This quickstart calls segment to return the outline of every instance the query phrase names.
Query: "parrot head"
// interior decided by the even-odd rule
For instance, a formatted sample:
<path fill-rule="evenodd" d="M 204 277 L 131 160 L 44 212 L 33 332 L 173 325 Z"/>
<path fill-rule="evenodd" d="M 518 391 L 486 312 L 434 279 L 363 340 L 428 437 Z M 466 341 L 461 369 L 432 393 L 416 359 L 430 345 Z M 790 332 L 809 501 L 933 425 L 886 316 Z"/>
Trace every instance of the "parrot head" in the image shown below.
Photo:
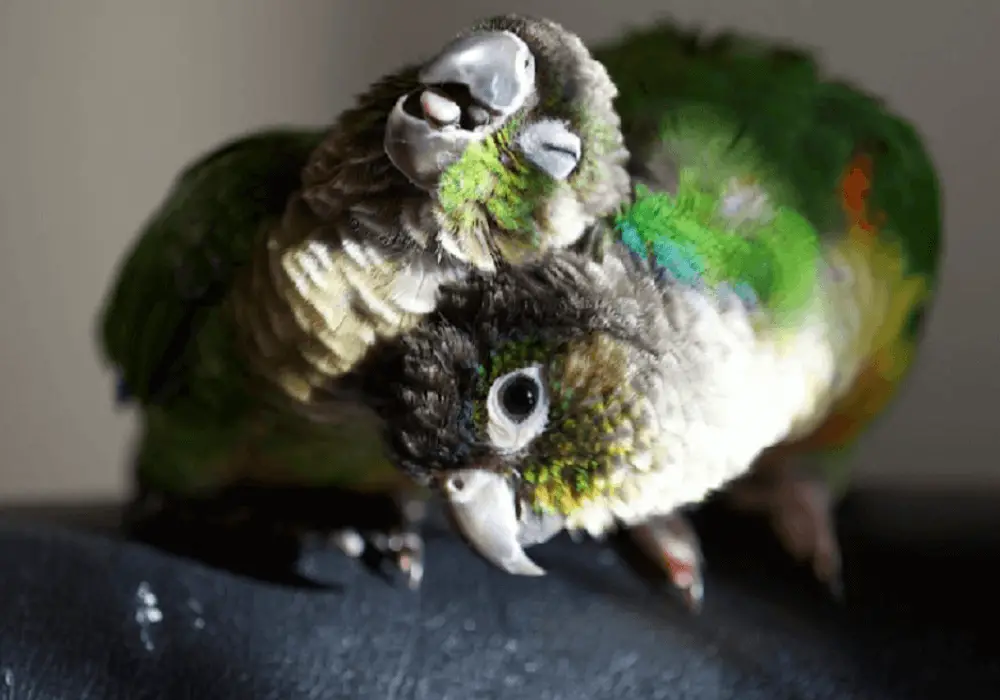
<path fill-rule="evenodd" d="M 398 202 L 412 192 L 431 202 L 432 212 L 401 217 L 412 222 L 430 218 L 436 242 L 449 256 L 491 272 L 499 260 L 518 261 L 543 250 L 573 245 L 594 221 L 612 213 L 628 198 L 627 153 L 613 101 L 618 92 L 601 63 L 594 60 L 579 37 L 548 20 L 506 15 L 483 20 L 465 30 L 431 59 L 378 82 L 360 98 L 358 107 L 344 114 L 334 135 L 343 148 L 355 148 L 355 153 L 337 153 L 337 160 L 352 173 L 332 176 L 333 160 L 319 150 L 305 184 L 323 187 L 333 179 L 356 190 L 379 188 Z M 316 200 L 333 200 L 317 192 Z"/>
<path fill-rule="evenodd" d="M 590 505 L 599 508 L 621 473 L 649 464 L 664 393 L 657 355 L 643 344 L 648 320 L 636 295 L 616 299 L 598 284 L 596 264 L 571 251 L 559 251 L 518 266 L 506 266 L 493 275 L 481 274 L 443 290 L 439 310 L 418 329 L 377 350 L 369 359 L 374 364 L 362 373 L 372 384 L 364 389 L 386 425 L 388 443 L 396 464 L 413 478 L 443 495 L 460 533 L 484 558 L 510 573 L 535 576 L 544 572 L 527 557 L 524 548 L 551 538 Z"/>
<path fill-rule="evenodd" d="M 575 243 L 594 220 L 611 213 L 629 196 L 629 182 L 625 169 L 627 155 L 613 101 L 618 92 L 601 63 L 593 59 L 580 38 L 552 21 L 505 14 L 482 21 L 458 36 L 418 72 L 419 87 L 400 97 L 389 116 L 385 136 L 385 150 L 391 160 L 415 185 L 435 194 L 443 217 L 442 244 L 458 257 L 465 255 L 466 240 L 482 240 L 486 234 L 500 257 L 518 262 L 527 254 Z"/>

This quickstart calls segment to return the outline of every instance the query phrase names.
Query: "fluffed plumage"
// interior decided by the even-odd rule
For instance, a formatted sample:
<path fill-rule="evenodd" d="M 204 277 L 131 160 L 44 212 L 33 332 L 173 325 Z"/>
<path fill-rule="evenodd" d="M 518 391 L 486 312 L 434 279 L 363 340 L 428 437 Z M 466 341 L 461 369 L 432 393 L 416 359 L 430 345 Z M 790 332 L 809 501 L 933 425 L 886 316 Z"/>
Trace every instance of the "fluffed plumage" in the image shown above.
<path fill-rule="evenodd" d="M 853 85 L 826 77 L 809 53 L 789 46 L 729 34 L 711 37 L 664 23 L 630 33 L 593 51 L 606 66 L 620 91 L 616 102 L 631 155 L 630 170 L 637 181 L 660 191 L 674 192 L 680 171 L 695 168 L 706 180 L 737 184 L 731 202 L 753 216 L 757 209 L 788 205 L 800 211 L 820 233 L 832 291 L 826 330 L 836 350 L 836 378 L 821 406 L 793 435 L 761 456 L 753 475 L 730 489 L 730 503 L 768 514 L 784 546 L 798 558 L 811 564 L 817 576 L 835 590 L 840 588 L 840 557 L 831 510 L 849 483 L 849 469 L 856 440 L 888 406 L 911 367 L 934 294 L 941 253 L 941 199 L 935 168 L 918 131 L 879 99 Z M 665 560 L 695 587 L 699 587 L 697 543 L 689 537 L 676 538 L 670 531 L 694 533 L 682 523 L 671 523 L 658 534 Z M 728 123 L 739 127 L 739 140 L 729 139 Z"/>

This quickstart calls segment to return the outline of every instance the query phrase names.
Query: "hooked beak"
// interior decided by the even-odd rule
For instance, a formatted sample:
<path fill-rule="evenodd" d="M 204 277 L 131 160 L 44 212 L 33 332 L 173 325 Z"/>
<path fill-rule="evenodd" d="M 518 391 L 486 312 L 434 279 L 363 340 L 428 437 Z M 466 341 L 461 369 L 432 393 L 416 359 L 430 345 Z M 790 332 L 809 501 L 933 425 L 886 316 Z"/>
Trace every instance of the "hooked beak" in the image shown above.
<path fill-rule="evenodd" d="M 564 124 L 556 120 L 542 120 L 526 127 L 517 137 L 517 145 L 527 160 L 555 180 L 565 180 L 576 168 L 582 156 L 582 140 Z"/>
<path fill-rule="evenodd" d="M 421 70 L 417 78 L 423 87 L 398 99 L 388 119 L 384 140 L 384 150 L 394 165 L 416 185 L 424 189 L 433 188 L 442 172 L 459 158 L 470 143 L 482 140 L 491 128 L 521 108 L 535 89 L 535 58 L 523 40 L 508 32 L 486 32 L 456 39 Z"/>
<path fill-rule="evenodd" d="M 534 88 L 535 78 L 533 55 L 523 40 L 510 32 L 491 32 L 477 34 L 461 38 L 448 45 L 443 52 L 420 72 L 419 79 L 424 85 L 460 84 L 467 87 L 472 99 L 496 114 L 508 115 L 520 108 Z"/>
<path fill-rule="evenodd" d="M 444 483 L 443 491 L 461 534 L 482 557 L 499 568 L 514 575 L 541 576 L 546 572 L 528 557 L 523 547 L 543 542 L 555 535 L 562 527 L 562 520 L 556 517 L 532 516 L 519 521 L 515 504 L 515 494 L 506 478 L 494 472 L 478 469 L 467 469 L 451 473 Z"/>

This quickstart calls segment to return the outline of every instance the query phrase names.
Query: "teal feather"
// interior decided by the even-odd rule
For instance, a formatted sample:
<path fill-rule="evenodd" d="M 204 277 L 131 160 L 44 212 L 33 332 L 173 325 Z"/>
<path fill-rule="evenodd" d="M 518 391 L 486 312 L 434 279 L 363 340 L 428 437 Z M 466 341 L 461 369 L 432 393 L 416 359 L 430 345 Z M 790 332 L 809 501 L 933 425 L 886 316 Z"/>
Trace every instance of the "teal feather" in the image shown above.
<path fill-rule="evenodd" d="M 775 318 L 799 311 L 812 297 L 821 260 L 818 234 L 797 211 L 787 206 L 778 207 L 758 220 L 741 222 L 735 229 L 731 218 L 726 217 L 724 205 L 730 183 L 717 184 L 714 188 L 698 181 L 695 174 L 682 170 L 678 193 L 653 192 L 641 185 L 637 187 L 635 201 L 621 212 L 615 222 L 618 239 L 634 254 L 651 262 L 657 271 L 681 284 L 735 295 L 750 307 L 764 306 Z"/>

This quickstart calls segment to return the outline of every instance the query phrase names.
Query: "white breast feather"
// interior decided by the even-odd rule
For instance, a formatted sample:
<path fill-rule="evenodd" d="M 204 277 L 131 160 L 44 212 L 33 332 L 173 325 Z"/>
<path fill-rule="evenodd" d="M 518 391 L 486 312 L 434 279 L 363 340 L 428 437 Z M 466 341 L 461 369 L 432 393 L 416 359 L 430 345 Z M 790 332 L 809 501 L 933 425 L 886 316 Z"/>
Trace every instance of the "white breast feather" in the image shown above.
<path fill-rule="evenodd" d="M 571 188 L 564 183 L 560 183 L 560 189 L 549 199 L 543 216 L 547 221 L 547 239 L 545 243 L 547 247 L 556 248 L 568 247 L 576 242 L 583 235 L 589 220 L 583 206 Z"/>
<path fill-rule="evenodd" d="M 688 342 L 678 344 L 675 355 L 663 359 L 663 390 L 659 392 L 660 441 L 650 456 L 653 468 L 619 475 L 617 496 L 596 502 L 570 517 L 567 529 L 580 529 L 597 538 L 614 527 L 615 519 L 630 525 L 705 499 L 709 494 L 745 472 L 762 450 L 783 440 L 801 417 L 813 413 L 817 400 L 834 378 L 834 354 L 828 343 L 820 310 L 816 308 L 793 335 L 756 334 L 749 315 L 740 308 L 722 309 L 696 291 L 679 291 L 674 318 L 682 324 L 677 330 Z M 707 362 L 712 371 L 698 373 Z M 691 381 L 695 373 L 702 379 Z"/>

